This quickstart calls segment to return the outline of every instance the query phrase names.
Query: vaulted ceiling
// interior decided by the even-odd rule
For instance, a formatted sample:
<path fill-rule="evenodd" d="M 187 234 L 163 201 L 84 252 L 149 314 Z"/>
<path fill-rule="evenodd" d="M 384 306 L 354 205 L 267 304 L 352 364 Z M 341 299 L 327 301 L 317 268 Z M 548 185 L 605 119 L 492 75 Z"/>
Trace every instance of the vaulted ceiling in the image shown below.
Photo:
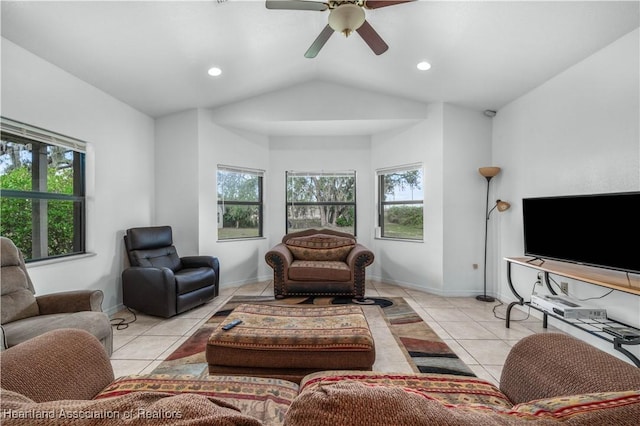
<path fill-rule="evenodd" d="M 328 11 L 267 10 L 264 1 L 220 0 L 190 1 L 10 1 L 2 0 L 2 36 L 154 118 L 196 107 L 213 108 L 308 81 L 325 81 L 426 103 L 443 101 L 479 110 L 496 110 L 636 28 L 640 25 L 639 2 L 635 1 L 497 1 L 417 1 L 366 11 L 366 18 L 390 47 L 386 53 L 376 56 L 356 32 L 347 38 L 335 33 L 314 60 L 305 58 L 304 53 L 327 23 Z M 419 71 L 415 65 L 424 59 L 433 65 L 429 71 Z M 221 67 L 222 75 L 212 78 L 206 71 L 213 66 Z"/>

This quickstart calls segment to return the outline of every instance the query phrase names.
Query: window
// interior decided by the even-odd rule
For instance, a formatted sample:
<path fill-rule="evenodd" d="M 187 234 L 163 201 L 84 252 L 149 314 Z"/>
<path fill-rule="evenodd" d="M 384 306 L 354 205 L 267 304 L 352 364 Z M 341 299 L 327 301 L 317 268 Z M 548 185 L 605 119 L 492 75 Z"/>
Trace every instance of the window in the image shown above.
<path fill-rule="evenodd" d="M 218 240 L 263 237 L 263 171 L 228 166 L 218 165 L 217 174 L 217 185 L 218 207 L 217 217 L 218 229 Z"/>
<path fill-rule="evenodd" d="M 11 239 L 22 252 L 26 261 L 32 261 L 85 253 L 85 143 L 71 138 L 2 118 L 0 140 L 0 234 Z"/>
<path fill-rule="evenodd" d="M 377 171 L 379 196 L 379 217 L 380 237 L 387 238 L 417 240 L 423 240 L 423 173 L 421 165 L 409 165 L 407 166 L 399 167 Z"/>
<path fill-rule="evenodd" d="M 356 235 L 356 171 L 338 172 L 299 172 L 287 171 L 286 176 L 286 233 L 312 228 L 328 228 Z"/>

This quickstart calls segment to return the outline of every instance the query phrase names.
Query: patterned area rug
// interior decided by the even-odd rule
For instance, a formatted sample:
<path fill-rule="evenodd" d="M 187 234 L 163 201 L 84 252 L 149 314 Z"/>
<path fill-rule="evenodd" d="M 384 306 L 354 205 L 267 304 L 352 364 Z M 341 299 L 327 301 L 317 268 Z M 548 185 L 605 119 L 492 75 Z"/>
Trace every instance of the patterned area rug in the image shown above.
<path fill-rule="evenodd" d="M 375 304 L 381 307 L 390 329 L 400 347 L 403 348 L 408 360 L 416 372 L 453 374 L 467 376 L 475 376 L 466 364 L 460 360 L 457 356 L 420 317 L 402 297 L 389 297 L 387 298 L 367 298 L 367 304 Z M 208 373 L 205 352 L 207 341 L 212 332 L 231 312 L 234 308 L 243 303 L 255 303 L 277 305 L 294 304 L 298 306 L 311 305 L 352 303 L 350 299 L 325 297 L 295 297 L 277 300 L 272 297 L 260 296 L 234 296 L 217 312 L 154 370 L 152 374 L 187 374 L 205 377 Z"/>

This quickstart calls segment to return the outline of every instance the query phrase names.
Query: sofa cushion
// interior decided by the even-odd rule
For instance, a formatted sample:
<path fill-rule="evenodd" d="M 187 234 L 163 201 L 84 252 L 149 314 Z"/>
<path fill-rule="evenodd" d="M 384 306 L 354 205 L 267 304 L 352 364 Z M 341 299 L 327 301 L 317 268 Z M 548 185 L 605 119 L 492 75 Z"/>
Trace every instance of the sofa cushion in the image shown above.
<path fill-rule="evenodd" d="M 398 387 L 406 389 L 411 389 L 428 394 L 434 399 L 447 404 L 479 404 L 510 409 L 513 405 L 503 393 L 494 385 L 484 380 L 478 378 L 444 374 L 418 373 L 407 374 L 358 371 L 345 372 L 341 371 L 323 371 L 306 376 L 300 385 L 300 393 L 346 380 L 350 380 L 364 383 Z"/>
<path fill-rule="evenodd" d="M 339 261 L 322 261 L 300 260 L 295 260 L 290 264 L 288 271 L 288 279 L 296 281 L 334 281 L 347 282 L 351 280 L 351 268 L 345 262 Z"/>
<path fill-rule="evenodd" d="M 346 237 L 324 234 L 317 234 L 307 236 L 293 237 L 286 240 L 287 247 L 291 252 L 295 260 L 326 261 L 344 261 L 356 243 L 355 239 Z"/>
<path fill-rule="evenodd" d="M 425 390 L 403 380 L 392 385 L 384 385 L 359 380 L 355 381 L 342 378 L 339 382 L 314 385 L 305 379 L 299 396 L 291 405 L 285 420 L 287 426 L 339 425 L 362 426 L 393 425 L 397 426 L 444 425 L 551 425 L 555 424 L 570 425 L 636 425 L 640 414 L 640 390 L 623 392 L 590 394 L 536 401 L 509 408 L 501 404 L 478 404 L 470 391 L 470 401 L 461 400 L 458 404 L 447 402 L 428 388 Z M 458 391 L 457 386 L 451 386 L 454 393 Z M 403 387 L 406 383 L 412 387 Z"/>
<path fill-rule="evenodd" d="M 262 378 L 243 376 L 207 376 L 203 378 L 184 375 L 132 375 L 117 379 L 98 394 L 94 399 L 117 397 L 135 392 L 154 391 L 170 394 L 188 393 L 210 397 L 229 403 L 238 408 L 244 414 L 250 416 L 268 424 L 275 425 L 283 423 L 286 411 L 298 393 L 298 385 L 288 381 L 271 378 Z"/>
<path fill-rule="evenodd" d="M 514 406 L 511 412 L 520 415 L 528 415 L 543 419 L 561 420 L 570 424 L 583 421 L 587 424 L 599 424 L 618 425 L 625 424 L 625 421 L 630 421 L 636 424 L 640 421 L 640 389 L 631 391 L 591 393 L 538 400 Z"/>
<path fill-rule="evenodd" d="M 194 394 L 185 394 L 173 395 L 157 392 L 137 392 L 117 397 L 97 400 L 62 400 L 37 403 L 20 394 L 2 389 L 1 394 L 2 425 L 15 426 L 39 424 L 54 425 L 74 425 L 108 426 L 116 424 L 147 425 L 181 425 L 258 426 L 263 425 L 260 421 L 243 414 L 234 406 L 218 399 Z"/>

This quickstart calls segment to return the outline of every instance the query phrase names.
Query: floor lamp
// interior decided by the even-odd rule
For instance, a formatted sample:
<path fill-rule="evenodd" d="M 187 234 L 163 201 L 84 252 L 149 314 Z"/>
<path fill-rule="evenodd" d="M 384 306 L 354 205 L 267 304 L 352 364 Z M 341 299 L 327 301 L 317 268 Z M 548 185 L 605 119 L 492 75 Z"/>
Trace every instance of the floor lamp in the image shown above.
<path fill-rule="evenodd" d="M 485 225 L 484 246 L 484 279 L 483 294 L 476 297 L 477 300 L 487 302 L 494 302 L 495 298 L 487 295 L 487 251 L 488 229 L 488 224 L 491 214 L 496 208 L 500 213 L 510 208 L 510 203 L 498 199 L 493 207 L 489 210 L 489 198 L 490 182 L 493 177 L 500 173 L 501 169 L 498 167 L 479 167 L 479 172 L 487 181 Z"/>

